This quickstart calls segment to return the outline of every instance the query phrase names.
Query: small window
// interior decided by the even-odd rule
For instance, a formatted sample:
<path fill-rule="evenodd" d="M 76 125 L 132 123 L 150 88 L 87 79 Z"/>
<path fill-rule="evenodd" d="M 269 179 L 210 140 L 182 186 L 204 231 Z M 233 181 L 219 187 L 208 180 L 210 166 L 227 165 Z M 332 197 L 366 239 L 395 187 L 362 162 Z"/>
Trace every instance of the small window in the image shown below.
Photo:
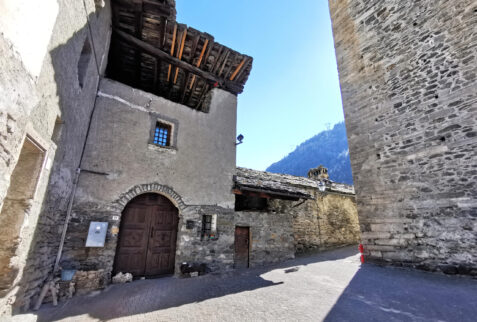
<path fill-rule="evenodd" d="M 218 239 L 218 235 L 216 227 L 217 217 L 216 213 L 212 215 L 203 215 L 202 218 L 202 222 L 201 239 L 204 240 L 214 240 Z"/>
<path fill-rule="evenodd" d="M 210 215 L 203 215 L 202 224 L 202 238 L 210 236 L 211 232 L 212 216 Z"/>
<path fill-rule="evenodd" d="M 171 144 L 171 125 L 166 124 L 161 122 L 157 122 L 156 125 L 154 133 L 153 143 L 160 146 L 170 146 Z"/>

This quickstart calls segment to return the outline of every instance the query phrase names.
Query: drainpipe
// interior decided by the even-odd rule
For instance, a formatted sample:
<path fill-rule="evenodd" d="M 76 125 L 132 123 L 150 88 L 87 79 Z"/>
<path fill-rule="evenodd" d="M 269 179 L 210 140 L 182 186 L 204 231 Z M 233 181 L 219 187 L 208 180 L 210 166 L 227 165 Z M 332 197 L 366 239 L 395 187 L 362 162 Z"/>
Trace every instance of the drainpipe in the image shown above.
<path fill-rule="evenodd" d="M 75 195 L 78 183 L 81 170 L 80 168 L 77 168 L 74 180 L 70 199 L 68 204 L 66 216 L 64 225 L 63 226 L 62 234 L 61 236 L 60 243 L 55 262 L 54 267 L 52 274 L 52 279 L 58 270 L 63 248 L 69 221 L 71 216 L 72 209 Z"/>

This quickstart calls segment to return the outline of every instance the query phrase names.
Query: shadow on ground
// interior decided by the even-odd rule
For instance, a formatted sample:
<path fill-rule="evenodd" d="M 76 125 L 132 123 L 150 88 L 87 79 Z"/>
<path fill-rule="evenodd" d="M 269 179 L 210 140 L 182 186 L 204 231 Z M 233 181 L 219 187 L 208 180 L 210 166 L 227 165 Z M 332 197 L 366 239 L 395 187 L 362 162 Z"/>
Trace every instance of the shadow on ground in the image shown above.
<path fill-rule="evenodd" d="M 94 319 L 105 320 L 163 310 L 168 308 L 181 306 L 187 304 L 200 302 L 210 299 L 262 288 L 271 287 L 283 284 L 283 282 L 274 283 L 259 276 L 273 270 L 284 269 L 284 273 L 293 273 L 299 271 L 299 266 L 304 266 L 315 263 L 346 258 L 356 254 L 356 247 L 349 247 L 328 252 L 304 256 L 282 263 L 265 267 L 242 270 L 237 270 L 221 275 L 209 275 L 193 278 L 178 278 L 168 277 L 156 279 L 135 281 L 129 284 L 117 285 L 112 285 L 102 292 L 94 296 L 78 296 L 60 304 L 56 307 L 45 305 L 38 311 L 33 313 L 38 316 L 38 321 L 52 321 L 87 314 Z"/>
<path fill-rule="evenodd" d="M 463 276 L 450 276 L 437 273 L 432 273 L 392 267 L 383 267 L 370 264 L 360 266 L 352 279 L 326 317 L 324 321 L 477 321 L 477 280 Z"/>

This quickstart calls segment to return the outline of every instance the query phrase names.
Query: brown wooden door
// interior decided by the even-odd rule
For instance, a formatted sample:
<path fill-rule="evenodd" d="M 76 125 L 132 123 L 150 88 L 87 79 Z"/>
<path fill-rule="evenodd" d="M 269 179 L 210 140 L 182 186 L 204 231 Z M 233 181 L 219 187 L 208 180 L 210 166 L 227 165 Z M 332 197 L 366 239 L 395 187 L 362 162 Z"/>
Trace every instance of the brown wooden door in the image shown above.
<path fill-rule="evenodd" d="M 167 274 L 172 274 L 174 271 L 175 253 L 178 221 L 178 210 L 168 199 L 160 195 L 154 194 L 145 194 L 135 198 L 128 204 L 123 212 L 116 256 L 114 272 L 128 272 L 136 276 L 153 276 Z"/>
<path fill-rule="evenodd" d="M 235 251 L 234 268 L 249 268 L 249 243 L 250 245 L 249 238 L 249 227 L 235 227 Z"/>

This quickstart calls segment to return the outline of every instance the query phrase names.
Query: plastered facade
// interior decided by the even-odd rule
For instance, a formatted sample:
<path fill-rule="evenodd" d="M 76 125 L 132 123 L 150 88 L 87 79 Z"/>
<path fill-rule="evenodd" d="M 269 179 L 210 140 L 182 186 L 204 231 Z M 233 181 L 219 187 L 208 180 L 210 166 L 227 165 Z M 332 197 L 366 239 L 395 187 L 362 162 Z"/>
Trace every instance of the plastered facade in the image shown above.
<path fill-rule="evenodd" d="M 0 62 L 2 70 L 0 77 L 0 204 L 2 229 L 7 230 L 10 242 L 15 247 L 7 247 L 8 243 L 3 243 L 0 252 L 2 271 L 2 285 L 0 305 L 3 314 L 13 310 L 29 307 L 31 297 L 36 294 L 52 269 L 59 241 L 59 235 L 75 171 L 78 165 L 95 96 L 99 77 L 105 67 L 110 33 L 109 26 L 110 17 L 109 2 L 99 9 L 93 1 L 78 2 L 62 1 L 46 1 L 39 7 L 25 1 L 3 1 L 1 19 L 2 32 L 0 36 Z M 27 137 L 33 140 L 43 152 L 40 171 L 33 194 L 21 196 L 9 195 L 12 178 L 21 180 L 21 174 L 16 178 L 14 172 L 21 157 L 20 153 Z M 95 44 L 95 54 L 91 54 L 89 62 L 84 72 L 85 81 L 82 89 L 78 83 L 78 62 L 84 42 L 87 37 Z M 15 216 L 7 216 L 12 209 L 7 200 L 16 200 Z M 55 127 L 57 121 L 61 124 Z"/>
<path fill-rule="evenodd" d="M 105 269 L 106 273 L 110 273 L 113 267 L 117 236 L 108 231 L 105 247 L 100 249 L 85 248 L 86 232 L 90 221 L 107 221 L 112 226 L 120 227 L 122 211 L 127 202 L 140 193 L 153 192 L 164 195 L 174 203 L 179 210 L 179 222 L 176 257 L 176 274 L 179 274 L 180 263 L 184 261 L 206 263 L 214 270 L 233 267 L 233 250 L 225 251 L 233 242 L 233 228 L 223 230 L 219 242 L 201 241 L 200 231 L 203 214 L 217 214 L 219 223 L 233 219 L 234 196 L 231 192 L 232 177 L 235 172 L 235 136 L 237 97 L 220 89 L 211 90 L 209 113 L 204 113 L 108 79 L 103 79 L 100 85 L 79 182 L 61 264 L 62 267 L 89 270 Z M 151 128 L 157 120 L 173 124 L 172 147 L 161 147 L 151 143 Z M 186 229 L 185 224 L 188 219 L 196 223 L 193 229 Z"/>
<path fill-rule="evenodd" d="M 358 209 L 366 260 L 414 267 L 453 274 L 466 274 L 477 275 L 477 182 L 477 131 L 476 53 L 477 45 L 477 5 L 473 0 L 453 1 L 341 1 L 329 0 L 353 175 L 357 195 Z"/>

